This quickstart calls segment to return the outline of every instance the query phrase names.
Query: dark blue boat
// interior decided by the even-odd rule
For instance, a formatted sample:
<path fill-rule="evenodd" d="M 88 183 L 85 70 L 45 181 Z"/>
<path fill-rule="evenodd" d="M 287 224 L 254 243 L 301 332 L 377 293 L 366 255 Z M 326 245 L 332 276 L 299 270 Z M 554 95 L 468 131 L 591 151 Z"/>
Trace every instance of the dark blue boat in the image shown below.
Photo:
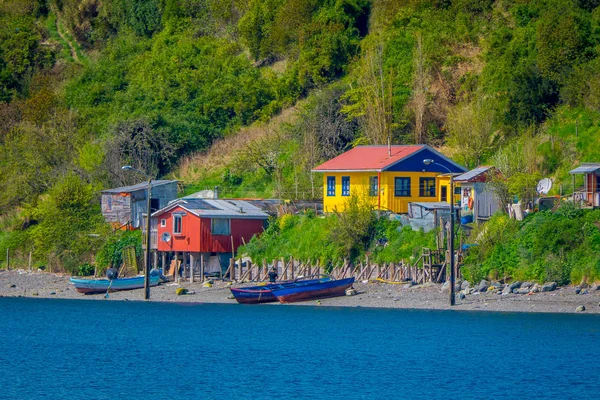
<path fill-rule="evenodd" d="M 311 281 L 302 281 L 294 282 L 290 285 L 280 285 L 270 288 L 271 293 L 282 303 L 291 303 L 329 297 L 333 297 L 345 295 L 345 290 L 351 287 L 355 280 L 355 277 L 337 280 L 333 280 L 327 277 Z"/>
<path fill-rule="evenodd" d="M 277 301 L 277 299 L 272 293 L 272 288 L 277 288 L 290 287 L 299 284 L 314 283 L 322 281 L 324 279 L 307 279 L 313 277 L 306 277 L 304 278 L 299 278 L 293 281 L 283 281 L 285 282 L 266 284 L 261 286 L 241 287 L 235 288 L 231 287 L 230 289 L 236 301 L 241 304 L 255 304 L 273 302 Z"/>
<path fill-rule="evenodd" d="M 270 286 L 277 286 L 275 285 L 265 285 L 261 286 L 256 286 L 241 288 L 229 288 L 238 303 L 243 304 L 257 304 L 262 303 L 273 302 L 277 301 L 276 297 L 271 293 Z"/>

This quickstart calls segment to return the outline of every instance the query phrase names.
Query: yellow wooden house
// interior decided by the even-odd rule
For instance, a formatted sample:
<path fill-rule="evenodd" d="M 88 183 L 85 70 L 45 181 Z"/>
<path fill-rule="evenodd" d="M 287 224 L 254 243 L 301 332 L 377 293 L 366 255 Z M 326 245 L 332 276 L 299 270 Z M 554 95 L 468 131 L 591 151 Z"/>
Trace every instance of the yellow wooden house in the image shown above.
<path fill-rule="evenodd" d="M 351 196 L 365 196 L 371 199 L 375 208 L 379 210 L 386 210 L 398 213 L 408 213 L 408 202 L 425 202 L 450 201 L 450 174 L 463 174 L 467 169 L 427 145 L 395 145 L 393 146 L 358 146 L 314 168 L 313 172 L 323 172 L 323 206 L 325 212 L 343 211 Z"/>

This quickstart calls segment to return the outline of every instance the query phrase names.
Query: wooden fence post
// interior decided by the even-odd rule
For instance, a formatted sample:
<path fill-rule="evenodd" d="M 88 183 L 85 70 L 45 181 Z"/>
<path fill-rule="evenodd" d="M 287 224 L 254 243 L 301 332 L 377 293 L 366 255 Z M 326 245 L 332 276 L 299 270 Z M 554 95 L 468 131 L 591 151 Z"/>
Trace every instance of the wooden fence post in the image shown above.
<path fill-rule="evenodd" d="M 235 281 L 236 276 L 235 271 L 235 260 L 234 258 L 230 258 L 229 274 L 230 278 L 231 281 Z"/>
<path fill-rule="evenodd" d="M 190 274 L 189 278 L 189 282 L 192 283 L 194 282 L 194 265 L 196 260 L 194 256 L 194 253 L 190 253 L 189 256 L 189 270 Z"/>
<path fill-rule="evenodd" d="M 204 282 L 205 267 L 204 262 L 204 254 L 202 253 L 200 253 L 200 282 Z M 220 266 L 220 262 L 219 264 L 219 268 L 221 268 Z"/>
<path fill-rule="evenodd" d="M 265 274 L 264 276 L 266 279 L 267 275 L 267 260 L 263 258 L 263 262 L 262 271 L 260 268 L 258 271 L 258 279 L 259 281 L 263 279 L 263 273 Z"/>

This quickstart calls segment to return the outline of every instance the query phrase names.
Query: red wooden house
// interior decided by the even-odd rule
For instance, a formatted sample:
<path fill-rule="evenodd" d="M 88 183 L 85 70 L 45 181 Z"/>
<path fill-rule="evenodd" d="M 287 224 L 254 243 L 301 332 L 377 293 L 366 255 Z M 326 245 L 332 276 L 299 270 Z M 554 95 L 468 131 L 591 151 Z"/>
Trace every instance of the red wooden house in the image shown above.
<path fill-rule="evenodd" d="M 151 249 L 155 251 L 155 265 L 161 255 L 163 267 L 166 273 L 171 262 L 166 261 L 174 259 L 181 262 L 186 266 L 191 266 L 191 274 L 203 274 L 211 269 L 215 270 L 217 263 L 221 267 L 228 265 L 229 259 L 242 244 L 246 243 L 255 235 L 263 232 L 268 215 L 246 201 L 218 199 L 181 198 L 170 203 L 164 208 L 152 213 Z"/>

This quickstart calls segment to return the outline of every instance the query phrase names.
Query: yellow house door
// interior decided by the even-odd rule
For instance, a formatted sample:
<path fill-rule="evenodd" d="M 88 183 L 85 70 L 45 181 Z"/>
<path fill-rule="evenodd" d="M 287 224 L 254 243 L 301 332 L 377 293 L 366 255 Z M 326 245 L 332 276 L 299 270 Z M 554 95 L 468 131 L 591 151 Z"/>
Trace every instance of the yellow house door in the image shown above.
<path fill-rule="evenodd" d="M 440 201 L 443 202 L 448 202 L 448 186 L 441 186 Z"/>

